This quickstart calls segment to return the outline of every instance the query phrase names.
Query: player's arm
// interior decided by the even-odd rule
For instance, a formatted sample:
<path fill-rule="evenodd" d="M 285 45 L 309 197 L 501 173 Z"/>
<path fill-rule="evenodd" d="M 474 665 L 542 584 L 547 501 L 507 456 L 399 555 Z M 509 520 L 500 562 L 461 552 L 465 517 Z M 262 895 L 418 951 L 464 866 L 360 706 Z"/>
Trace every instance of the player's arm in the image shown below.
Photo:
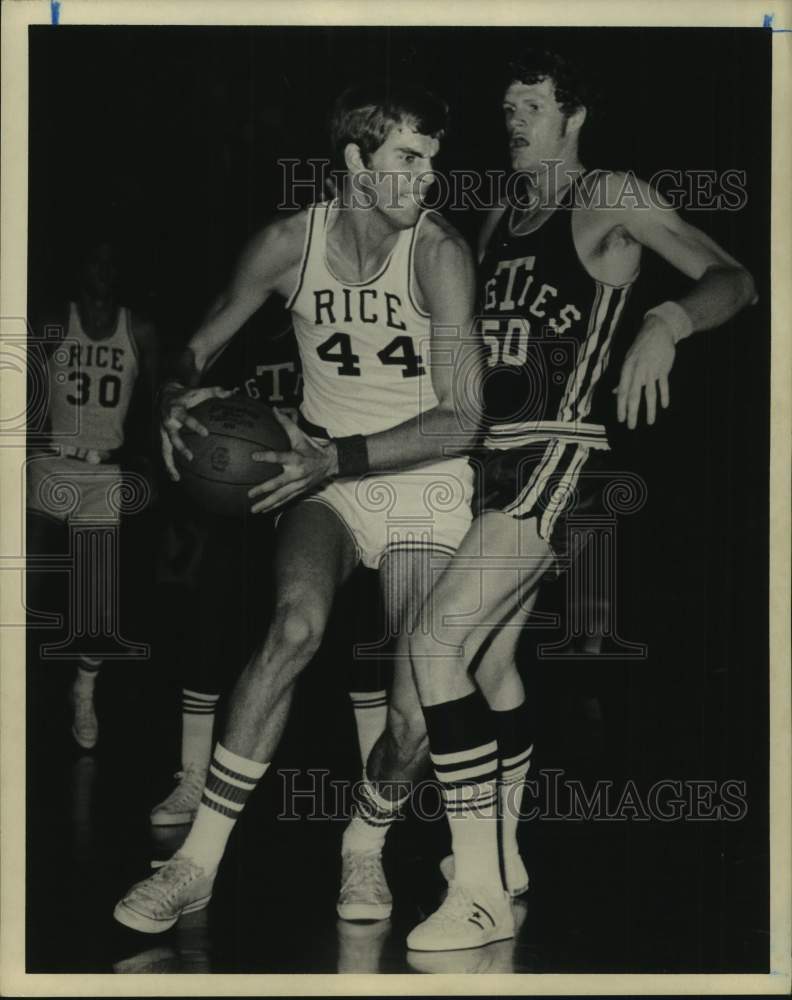
<path fill-rule="evenodd" d="M 264 497 L 252 506 L 253 513 L 270 510 L 330 478 L 360 476 L 369 471 L 395 470 L 469 451 L 480 420 L 480 355 L 478 343 L 473 336 L 473 316 L 475 281 L 473 258 L 463 239 L 448 226 L 419 241 L 415 257 L 416 276 L 432 323 L 428 363 L 437 405 L 387 430 L 367 436 L 333 439 L 325 446 L 317 446 L 296 427 L 281 419 L 294 451 L 283 453 L 265 452 L 253 454 L 258 460 L 283 465 L 283 473 L 250 491 L 251 498 Z"/>
<path fill-rule="evenodd" d="M 159 387 L 160 371 L 160 352 L 155 326 L 150 322 L 132 315 L 132 333 L 137 347 L 140 367 L 140 377 L 151 393 L 152 399 L 155 399 Z"/>
<path fill-rule="evenodd" d="M 432 318 L 428 365 L 437 405 L 395 427 L 365 438 L 368 466 L 373 470 L 391 470 L 410 466 L 424 461 L 466 453 L 470 448 L 480 420 L 480 354 L 478 341 L 473 337 L 473 318 L 475 287 L 475 272 L 471 252 L 461 236 L 449 227 L 419 242 L 415 253 L 415 271 L 426 309 Z"/>
<path fill-rule="evenodd" d="M 46 361 L 65 338 L 68 330 L 69 312 L 68 304 L 55 307 L 49 307 L 36 312 L 29 327 L 29 333 L 32 327 L 34 339 L 36 344 L 35 349 L 36 367 Z M 50 436 L 52 428 L 49 406 L 37 433 Z M 45 379 L 50 377 L 41 372 L 41 376 Z M 48 390 L 45 384 L 45 389 L 48 395 Z M 29 361 L 29 368 L 33 363 Z"/>
<path fill-rule="evenodd" d="M 160 393 L 160 411 L 163 458 L 172 480 L 180 479 L 173 460 L 173 450 L 178 451 L 189 460 L 192 455 L 179 434 L 183 426 L 205 436 L 207 430 L 187 411 L 211 396 L 229 396 L 231 391 L 215 387 L 199 388 L 202 373 L 241 327 L 274 291 L 285 291 L 284 282 L 301 254 L 305 223 L 303 216 L 294 216 L 284 220 L 277 220 L 252 239 L 242 252 L 227 288 L 215 301 L 201 324 L 177 359 L 172 375 L 164 384 Z"/>
<path fill-rule="evenodd" d="M 726 322 L 743 308 L 757 300 L 754 282 L 748 271 L 702 231 L 686 222 L 645 183 L 639 182 L 645 204 L 616 209 L 614 213 L 629 238 L 655 252 L 694 282 L 690 290 L 676 301 L 659 303 L 648 312 L 623 365 L 617 396 L 618 420 L 627 422 L 631 429 L 636 426 L 642 395 L 646 398 L 647 423 L 654 423 L 658 391 L 663 408 L 669 405 L 668 376 L 674 361 L 677 343 L 695 332 L 715 328 Z"/>
<path fill-rule="evenodd" d="M 147 463 L 151 455 L 150 449 L 153 444 L 156 451 L 157 430 L 156 403 L 160 379 L 160 351 L 156 328 L 151 322 L 131 313 L 131 333 L 136 346 L 139 364 L 139 374 L 135 389 L 137 393 L 141 387 L 145 390 L 145 400 L 148 410 L 148 417 L 145 440 L 138 443 L 145 451 L 145 459 Z"/>

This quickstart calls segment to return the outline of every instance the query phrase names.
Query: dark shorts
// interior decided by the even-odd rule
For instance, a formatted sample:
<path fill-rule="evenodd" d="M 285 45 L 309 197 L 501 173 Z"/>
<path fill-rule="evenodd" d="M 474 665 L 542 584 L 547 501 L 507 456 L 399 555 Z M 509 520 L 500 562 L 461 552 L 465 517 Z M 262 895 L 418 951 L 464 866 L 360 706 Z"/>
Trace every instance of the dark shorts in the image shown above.
<path fill-rule="evenodd" d="M 469 457 L 475 473 L 473 517 L 492 511 L 504 513 L 521 520 L 536 518 L 538 534 L 549 543 L 558 556 L 567 551 L 567 521 L 569 517 L 602 512 L 602 492 L 606 484 L 608 452 L 575 442 L 556 440 L 507 449 L 481 449 Z"/>

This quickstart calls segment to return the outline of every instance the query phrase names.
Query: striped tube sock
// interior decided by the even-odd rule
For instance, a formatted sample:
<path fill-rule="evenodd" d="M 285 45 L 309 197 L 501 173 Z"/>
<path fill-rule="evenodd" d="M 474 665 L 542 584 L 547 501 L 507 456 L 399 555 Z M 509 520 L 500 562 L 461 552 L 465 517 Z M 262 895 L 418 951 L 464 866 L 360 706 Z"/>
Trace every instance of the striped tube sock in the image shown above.
<path fill-rule="evenodd" d="M 387 690 L 377 691 L 350 691 L 349 695 L 351 700 L 355 717 L 358 742 L 362 764 L 364 768 L 373 747 L 385 729 L 387 718 Z"/>
<path fill-rule="evenodd" d="M 502 892 L 498 845 L 498 802 L 497 779 L 498 745 L 494 735 L 491 711 L 481 693 L 477 690 L 464 697 L 424 708 L 430 747 L 430 755 L 441 789 L 451 832 L 455 869 L 454 881 L 471 886 L 485 886 Z"/>
<path fill-rule="evenodd" d="M 194 691 L 185 688 L 182 692 L 182 741 L 181 760 L 183 769 L 190 767 L 205 769 L 208 765 L 211 754 L 215 708 L 219 698 L 219 694 L 211 694 Z"/>
<path fill-rule="evenodd" d="M 364 775 L 353 810 L 352 818 L 343 835 L 342 853 L 353 852 L 382 851 L 388 831 L 398 815 L 401 807 L 409 796 L 409 789 L 402 787 L 397 788 L 398 795 L 392 801 L 380 795 L 375 785 Z"/>
<path fill-rule="evenodd" d="M 501 844 L 506 882 L 510 889 L 526 882 L 523 863 L 519 854 L 517 834 L 526 775 L 530 769 L 533 746 L 529 738 L 533 730 L 531 714 L 526 700 L 518 706 L 510 710 L 493 712 L 498 740 L 500 767 Z"/>
<path fill-rule="evenodd" d="M 190 857 L 208 873 L 215 871 L 223 856 L 228 838 L 251 792 L 269 767 L 269 763 L 261 763 L 236 755 L 217 742 L 210 764 L 205 787 L 193 826 L 178 854 Z"/>

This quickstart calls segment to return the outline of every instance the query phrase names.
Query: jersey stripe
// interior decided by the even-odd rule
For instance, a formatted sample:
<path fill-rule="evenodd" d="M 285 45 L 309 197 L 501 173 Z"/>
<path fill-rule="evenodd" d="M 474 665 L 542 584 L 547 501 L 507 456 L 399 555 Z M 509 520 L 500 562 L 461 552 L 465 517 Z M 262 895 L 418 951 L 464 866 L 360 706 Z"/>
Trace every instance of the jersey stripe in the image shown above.
<path fill-rule="evenodd" d="M 549 443 L 542 460 L 536 465 L 528 482 L 524 488 L 511 504 L 504 508 L 504 512 L 518 516 L 519 509 L 525 507 L 531 510 L 538 497 L 540 489 L 547 476 L 551 475 L 559 463 L 566 445 L 558 440 Z"/>
<path fill-rule="evenodd" d="M 595 303 L 591 316 L 591 322 L 581 357 L 570 377 L 561 407 L 560 415 L 562 420 L 572 420 L 582 418 L 589 412 L 594 389 L 605 367 L 613 334 L 618 324 L 631 286 L 607 286 L 598 282 Z"/>
<path fill-rule="evenodd" d="M 609 322 L 605 337 L 593 368 L 590 380 L 576 413 L 577 417 L 584 418 L 590 411 L 593 393 L 599 379 L 607 367 L 612 342 L 615 331 L 620 321 L 621 316 L 632 286 L 628 286 L 624 289 L 619 289 L 619 296 Z"/>
<path fill-rule="evenodd" d="M 408 276 L 407 283 L 408 295 L 412 306 L 418 314 L 429 319 L 430 314 L 422 309 L 418 304 L 417 297 L 414 293 L 415 275 L 414 253 L 417 242 L 419 228 L 425 217 L 429 214 L 428 211 L 424 211 L 419 218 L 413 230 L 408 255 Z"/>
<path fill-rule="evenodd" d="M 566 470 L 558 482 L 553 488 L 553 495 L 541 516 L 538 527 L 538 532 L 541 538 L 548 540 L 552 537 L 553 528 L 557 519 L 568 503 L 577 482 L 580 471 L 588 455 L 588 451 L 585 447 L 577 446 L 573 449 L 570 445 L 573 454 Z"/>
<path fill-rule="evenodd" d="M 559 411 L 559 418 L 565 420 L 571 420 L 574 404 L 580 392 L 586 369 L 589 361 L 596 347 L 599 335 L 607 315 L 611 289 L 597 282 L 594 303 L 591 312 L 586 337 L 576 364 L 569 377 Z"/>
<path fill-rule="evenodd" d="M 124 325 L 130 345 L 139 368 L 141 359 L 139 346 L 134 334 L 132 326 L 132 318 L 131 311 L 126 307 L 121 307 Z"/>
<path fill-rule="evenodd" d="M 577 421 L 530 421 L 525 423 L 496 425 L 490 428 L 483 442 L 483 447 L 493 449 L 504 450 L 554 440 L 563 440 L 585 444 L 591 448 L 609 450 L 610 446 L 608 441 L 606 428 L 602 425 Z"/>
<path fill-rule="evenodd" d="M 310 252 L 314 224 L 317 205 L 311 205 L 308 210 L 308 222 L 307 222 L 301 261 L 300 271 L 296 287 L 286 303 L 285 309 L 291 309 L 302 288 L 303 283 Z"/>

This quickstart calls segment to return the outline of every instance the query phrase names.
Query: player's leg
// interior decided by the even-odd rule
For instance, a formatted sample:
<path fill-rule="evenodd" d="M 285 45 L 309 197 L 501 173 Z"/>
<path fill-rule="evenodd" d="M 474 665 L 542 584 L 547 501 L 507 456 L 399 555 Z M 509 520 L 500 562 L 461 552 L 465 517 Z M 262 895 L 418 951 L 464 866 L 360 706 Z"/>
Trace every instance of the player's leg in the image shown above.
<path fill-rule="evenodd" d="M 553 559 L 550 547 L 537 533 L 535 520 L 520 521 L 499 513 L 488 513 L 479 518 L 433 591 L 423 614 L 432 623 L 429 630 L 418 629 L 409 639 L 412 662 L 425 718 L 432 762 L 442 790 L 452 836 L 455 876 L 449 895 L 437 913 L 411 932 L 407 946 L 425 951 L 475 946 L 512 935 L 511 911 L 502 887 L 498 843 L 498 723 L 469 668 L 483 630 L 502 624 L 535 589 Z M 516 701 L 520 689 L 513 688 L 511 699 Z"/>
<path fill-rule="evenodd" d="M 182 676 L 180 769 L 177 774 L 178 783 L 172 792 L 152 809 L 150 817 L 153 826 L 167 826 L 191 823 L 195 817 L 205 782 L 212 751 L 216 708 L 222 689 L 227 689 L 229 668 L 237 672 L 242 665 L 244 654 L 238 651 L 241 645 L 241 626 L 240 605 L 245 599 L 244 582 L 238 555 L 244 539 L 245 523 L 222 517 L 214 517 L 197 510 L 189 518 L 185 541 L 195 552 L 197 560 L 193 601 L 189 619 L 175 626 L 186 636 L 180 647 L 180 672 Z M 189 561 L 192 553 L 188 552 L 182 558 Z"/>
<path fill-rule="evenodd" d="M 86 560 L 80 563 L 77 578 L 69 578 L 69 586 L 77 588 L 77 613 L 86 622 L 101 623 L 100 630 L 103 635 L 109 634 L 112 610 L 109 605 L 110 582 L 107 576 L 108 571 L 119 572 L 116 565 L 108 566 L 104 559 L 95 558 L 91 545 L 85 545 Z M 85 749 L 92 749 L 98 741 L 99 729 L 95 706 L 95 687 L 103 660 L 87 650 L 80 653 L 71 691 L 71 701 L 73 709 L 72 735 L 79 746 Z M 90 490 L 83 487 L 83 501 L 80 508 L 89 510 Z M 89 534 L 93 525 L 88 522 L 84 526 Z M 115 531 L 121 531 L 120 523 L 116 522 Z"/>
<path fill-rule="evenodd" d="M 373 747 L 381 735 L 385 731 L 388 707 L 388 690 L 385 678 L 386 664 L 380 660 L 373 663 L 354 662 L 351 667 L 351 677 L 349 695 L 353 710 L 359 751 L 362 765 L 365 767 Z"/>
<path fill-rule="evenodd" d="M 67 555 L 69 550 L 68 524 L 64 516 L 58 517 L 29 506 L 26 511 L 26 550 L 27 554 L 26 597 L 28 613 L 56 613 L 62 616 L 67 629 L 70 625 L 68 617 L 69 598 L 68 587 L 73 585 L 71 578 L 66 579 L 66 574 L 56 574 L 40 569 L 39 559 L 45 561 L 49 557 Z M 82 749 L 92 749 L 98 738 L 98 724 L 94 700 L 96 677 L 100 663 L 87 657 L 79 659 L 69 692 L 72 736 Z M 28 663 L 38 669 L 43 633 L 32 624 L 28 629 Z M 28 483 L 29 496 L 33 493 Z"/>
<path fill-rule="evenodd" d="M 520 853 L 517 837 L 526 778 L 531 766 L 535 744 L 536 710 L 531 691 L 527 693 L 517 667 L 517 649 L 521 632 L 536 601 L 538 587 L 522 599 L 514 617 L 497 630 L 485 650 L 476 674 L 476 680 L 489 704 L 494 717 L 499 751 L 499 777 L 500 845 L 505 886 L 511 897 L 519 896 L 529 888 L 529 876 Z"/>
<path fill-rule="evenodd" d="M 387 798 L 400 798 L 398 783 L 411 782 L 426 765 L 427 742 L 422 710 L 415 684 L 409 650 L 410 639 L 418 628 L 422 611 L 430 597 L 433 585 L 441 578 L 451 559 L 451 554 L 440 550 L 393 551 L 383 562 L 382 576 L 383 594 L 390 634 L 396 637 L 394 678 L 385 731 L 371 757 L 371 778 L 381 784 L 380 792 Z M 396 783 L 392 789 L 387 788 L 387 778 Z"/>
<path fill-rule="evenodd" d="M 106 499 L 107 489 L 103 491 L 86 479 L 84 464 L 77 461 L 39 455 L 32 458 L 27 464 L 27 550 L 30 557 L 65 554 L 69 551 L 69 516 L 75 512 L 62 503 L 64 498 L 71 501 L 74 494 L 77 498 L 81 522 L 95 512 L 103 524 L 107 524 L 108 510 Z M 82 749 L 92 749 L 98 739 L 98 722 L 95 710 L 95 687 L 101 661 L 85 648 L 78 656 L 78 664 L 70 691 L 72 711 L 72 735 Z M 72 628 L 77 624 L 70 621 L 68 610 L 74 597 L 77 602 L 92 601 L 90 608 L 81 603 L 76 608 L 85 621 L 104 624 L 110 610 L 107 606 L 104 561 L 90 563 L 92 548 L 85 546 L 86 561 L 80 563 L 79 580 L 69 574 L 67 587 L 74 588 L 72 595 L 66 590 L 65 601 L 60 601 L 60 586 L 57 612 L 65 615 L 67 628 Z M 41 599 L 48 574 L 36 573 L 34 564 L 28 576 L 28 602 L 34 609 Z M 62 484 L 64 489 L 53 488 L 53 483 Z M 69 476 L 76 473 L 78 477 L 72 481 Z M 90 532 L 91 525 L 86 522 L 85 527 Z"/>
<path fill-rule="evenodd" d="M 354 539 L 336 513 L 325 504 L 307 501 L 284 513 L 278 528 L 275 555 L 275 604 L 272 621 L 264 641 L 253 655 L 234 688 L 223 742 L 231 751 L 261 762 L 270 761 L 284 729 L 296 680 L 319 648 L 337 589 L 348 577 L 357 561 Z"/>
<path fill-rule="evenodd" d="M 392 666 L 390 649 L 378 648 L 382 618 L 381 601 L 373 586 L 373 571 L 360 569 L 350 582 L 343 609 L 339 609 L 348 625 L 351 653 L 348 675 L 348 692 L 353 710 L 357 740 L 363 769 L 373 747 L 385 729 Z M 355 647 L 367 648 L 366 656 L 356 656 Z"/>
<path fill-rule="evenodd" d="M 525 779 L 530 768 L 534 745 L 535 707 L 529 697 L 517 667 L 517 648 L 521 632 L 527 622 L 536 599 L 537 588 L 530 593 L 523 595 L 513 615 L 496 627 L 484 626 L 472 634 L 466 645 L 466 660 L 472 656 L 475 680 L 492 712 L 498 744 L 499 770 L 498 788 L 500 819 L 499 832 L 504 884 L 512 898 L 521 895 L 529 888 L 529 877 L 519 850 L 517 835 Z M 454 855 L 450 855 L 441 862 L 441 869 L 448 882 L 455 877 Z"/>
<path fill-rule="evenodd" d="M 117 554 L 120 550 L 122 534 L 127 528 L 111 500 L 112 492 L 123 484 L 123 476 L 118 465 L 105 465 L 90 474 L 91 465 L 84 470 L 82 461 L 74 461 L 68 465 L 78 476 L 79 506 L 69 515 L 70 523 L 79 525 L 74 544 L 85 554 L 77 563 L 75 576 L 70 578 L 70 586 L 75 588 L 75 600 L 71 602 L 72 611 L 83 625 L 87 634 L 82 637 L 87 646 L 79 654 L 79 660 L 72 691 L 74 709 L 73 736 L 80 746 L 88 750 L 96 744 L 99 732 L 95 709 L 95 687 L 103 661 L 101 648 L 96 650 L 90 637 L 98 630 L 101 644 L 114 632 L 115 595 L 120 593 L 120 578 L 112 579 L 109 574 L 120 574 L 120 565 L 117 559 L 108 560 L 103 549 L 92 544 L 92 538 L 110 528 L 114 534 L 113 545 Z"/>
<path fill-rule="evenodd" d="M 71 733 L 75 741 L 83 749 L 92 749 L 98 741 L 99 729 L 95 706 L 95 688 L 102 662 L 83 653 L 79 659 L 71 690 L 71 701 L 73 712 Z"/>
<path fill-rule="evenodd" d="M 388 708 L 386 729 L 375 745 L 364 772 L 352 818 L 344 834 L 342 849 L 342 884 L 337 909 L 340 916 L 346 920 L 383 919 L 391 913 L 392 899 L 382 869 L 381 856 L 387 834 L 409 794 L 411 783 L 427 764 L 427 743 L 420 703 L 417 696 L 406 644 L 401 644 L 401 655 L 395 657 L 393 683 Z M 404 637 L 413 629 L 432 582 L 448 563 L 449 555 L 434 550 L 392 551 L 383 562 L 381 571 L 388 635 Z M 378 781 L 380 775 L 387 775 L 388 781 Z"/>
<path fill-rule="evenodd" d="M 171 861 L 150 878 L 138 883 L 116 907 L 115 916 L 125 925 L 147 932 L 159 932 L 173 925 L 180 914 L 206 905 L 211 895 L 213 881 L 231 831 L 247 799 L 268 768 L 285 726 L 296 680 L 319 647 L 336 590 L 353 568 L 357 557 L 354 542 L 340 518 L 327 505 L 307 501 L 284 513 L 278 528 L 274 560 L 276 600 L 272 621 L 266 636 L 249 661 L 233 690 L 223 739 L 215 747 L 195 822 L 183 846 Z"/>

